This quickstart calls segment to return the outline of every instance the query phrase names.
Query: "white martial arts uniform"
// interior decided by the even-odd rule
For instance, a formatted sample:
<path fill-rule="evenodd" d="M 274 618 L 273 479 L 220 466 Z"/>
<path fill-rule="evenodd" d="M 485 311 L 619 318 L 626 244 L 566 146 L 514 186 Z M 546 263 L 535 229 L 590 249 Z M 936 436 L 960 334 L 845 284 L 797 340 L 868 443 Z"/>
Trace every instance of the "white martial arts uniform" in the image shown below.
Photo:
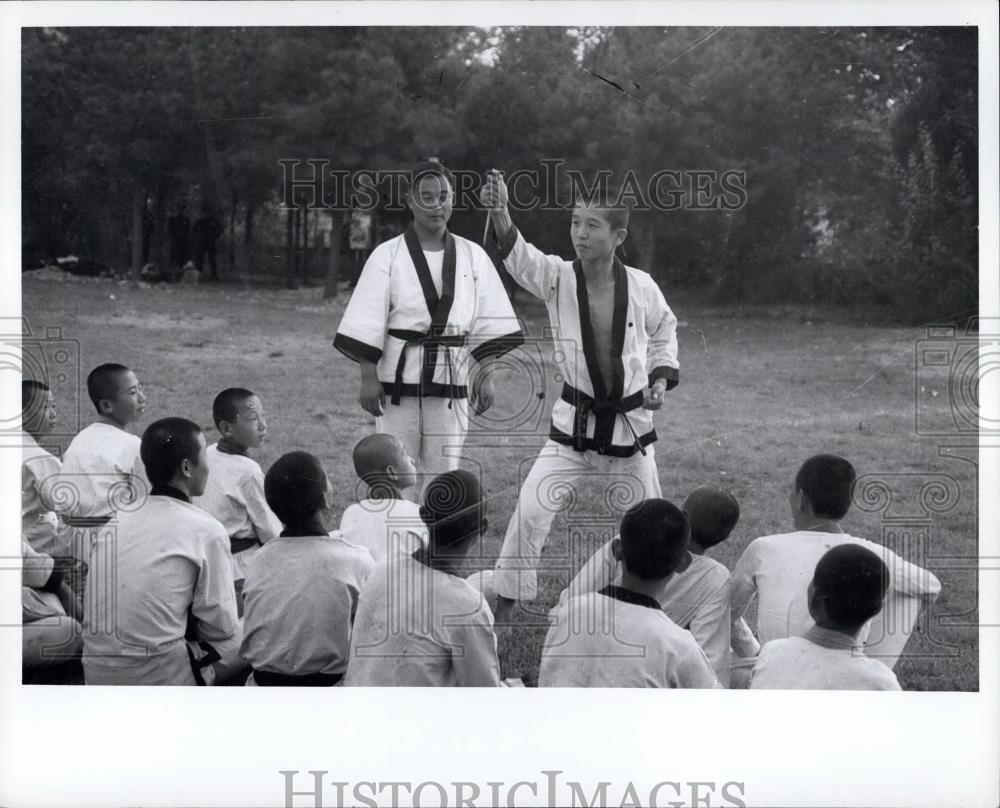
<path fill-rule="evenodd" d="M 119 513 L 114 533 L 102 533 L 93 551 L 85 593 L 84 673 L 88 684 L 197 685 L 199 676 L 208 684 L 212 678 L 211 661 L 219 655 L 222 664 L 230 664 L 237 657 L 241 636 L 226 532 L 220 522 L 185 500 L 180 492 L 165 487 L 154 491 L 137 510 Z M 202 667 L 194 665 L 189 654 L 194 654 Z"/>
<path fill-rule="evenodd" d="M 427 544 L 428 539 L 426 526 L 420 517 L 419 505 L 404 499 L 373 499 L 367 498 L 349 506 L 344 512 L 339 529 L 344 541 L 366 548 L 378 562 L 388 553 L 404 553 L 408 555 Z"/>
<path fill-rule="evenodd" d="M 750 688 L 755 689 L 840 690 L 901 690 L 900 686 L 894 673 L 883 664 L 864 655 L 863 646 L 847 635 L 813 625 L 803 636 L 773 640 L 762 647 L 752 674 Z"/>
<path fill-rule="evenodd" d="M 22 536 L 22 663 L 24 667 L 32 668 L 60 662 L 79 653 L 82 647 L 82 634 L 80 624 L 67 614 L 58 596 L 53 592 L 44 590 L 51 578 L 55 563 L 51 556 L 37 551 Z"/>
<path fill-rule="evenodd" d="M 389 555 L 376 565 L 361 594 L 351 642 L 351 652 L 345 686 L 501 686 L 492 613 L 482 601 L 481 594 L 461 577 L 431 568 L 408 555 Z"/>
<path fill-rule="evenodd" d="M 720 682 L 727 687 L 729 682 L 731 622 L 730 618 L 729 571 L 724 565 L 704 555 L 691 554 L 691 561 L 687 568 L 671 575 L 658 599 L 665 614 L 677 625 L 689 631 L 707 656 Z M 623 566 L 613 556 L 612 543 L 608 542 L 594 553 L 559 597 L 559 605 L 564 604 L 568 599 L 585 593 L 599 591 L 609 584 L 620 585 Z M 749 628 L 743 623 L 743 634 L 749 634 Z"/>
<path fill-rule="evenodd" d="M 539 687 L 619 687 L 716 688 L 721 687 L 707 657 L 689 632 L 681 628 L 668 618 L 655 598 L 611 585 L 601 590 L 569 598 L 567 602 L 556 607 L 551 614 L 552 624 L 547 633 L 543 649 L 539 677 Z"/>
<path fill-rule="evenodd" d="M 499 246 L 508 272 L 521 286 L 545 302 L 561 361 L 557 362 L 565 384 L 560 399 L 553 407 L 549 438 L 521 487 L 517 508 L 507 530 L 493 580 L 498 594 L 511 599 L 532 600 L 537 594 L 536 568 L 558 506 L 557 493 L 581 475 L 604 477 L 608 492 L 624 483 L 630 492 L 620 500 L 630 505 L 661 495 L 651 443 L 657 440 L 651 412 L 642 407 L 644 391 L 662 377 L 670 390 L 678 381 L 676 319 L 649 273 L 613 261 L 614 299 L 611 345 L 597 347 L 591 321 L 587 290 L 580 263 L 541 253 L 512 228 Z M 612 379 L 603 379 L 597 359 L 598 350 L 609 350 L 612 358 Z"/>
<path fill-rule="evenodd" d="M 808 610 L 808 586 L 812 579 L 818 562 L 829 549 L 848 543 L 860 545 L 878 555 L 889 567 L 890 583 L 884 608 L 872 621 L 866 634 L 861 634 L 868 656 L 878 660 L 891 669 L 895 664 L 916 622 L 923 599 L 940 593 L 940 582 L 932 573 L 903 559 L 884 546 L 845 534 L 809 531 L 759 537 L 748 546 L 734 568 L 730 585 L 732 619 L 743 617 L 754 598 L 758 598 L 757 636 L 762 645 L 776 639 L 799 636 L 814 624 Z"/>
<path fill-rule="evenodd" d="M 293 676 L 316 674 L 343 675 L 347 666 L 352 625 L 361 588 L 374 566 L 374 560 L 366 549 L 350 544 L 337 535 L 283 536 L 266 543 L 255 555 L 248 566 L 244 594 L 245 600 L 244 631 L 241 654 L 256 671 Z"/>
<path fill-rule="evenodd" d="M 40 446 L 31 435 L 25 432 L 22 436 L 21 511 L 22 534 L 36 552 L 54 555 L 67 555 L 70 551 L 68 538 L 54 509 L 56 505 L 53 499 L 53 487 L 58 485 L 62 465 L 60 460 Z"/>
<path fill-rule="evenodd" d="M 244 581 L 248 563 L 263 544 L 278 536 L 282 529 L 281 522 L 268 506 L 264 495 L 264 474 L 259 464 L 247 455 L 226 453 L 219 450 L 218 444 L 213 444 L 205 450 L 210 472 L 204 495 L 192 499 L 193 504 L 210 514 L 222 523 L 229 537 L 232 556 L 234 581 Z"/>
<path fill-rule="evenodd" d="M 70 539 L 71 553 L 80 560 L 88 561 L 90 552 L 99 536 L 105 539 L 108 533 L 103 527 L 121 509 L 136 508 L 148 489 L 144 481 L 144 468 L 139 455 L 142 440 L 121 428 L 96 421 L 75 436 L 64 454 L 56 496 L 61 506 L 60 511 L 63 521 L 71 526 Z"/>
<path fill-rule="evenodd" d="M 470 358 L 478 361 L 505 353 L 523 342 L 523 335 L 498 274 L 484 250 L 472 241 L 448 234 L 443 252 L 424 252 L 411 225 L 403 235 L 380 244 L 369 257 L 339 325 L 333 345 L 352 360 L 374 362 L 387 399 L 382 417 L 377 419 L 376 431 L 394 435 L 403 442 L 423 473 L 433 475 L 457 468 L 468 425 L 467 402 Z"/>

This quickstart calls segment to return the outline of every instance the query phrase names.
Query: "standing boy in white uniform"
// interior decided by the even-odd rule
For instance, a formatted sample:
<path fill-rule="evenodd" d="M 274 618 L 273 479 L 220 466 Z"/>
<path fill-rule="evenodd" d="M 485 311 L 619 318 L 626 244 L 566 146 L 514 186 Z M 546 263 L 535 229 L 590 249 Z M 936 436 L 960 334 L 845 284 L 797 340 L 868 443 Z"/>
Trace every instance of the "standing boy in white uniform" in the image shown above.
<path fill-rule="evenodd" d="M 259 464 L 249 456 L 249 450 L 260 446 L 267 432 L 267 427 L 262 404 L 258 396 L 243 388 L 229 388 L 218 394 L 213 403 L 213 418 L 220 435 L 219 441 L 209 446 L 206 453 L 210 472 L 204 494 L 192 501 L 222 523 L 229 537 L 239 614 L 243 613 L 242 591 L 248 564 L 261 545 L 277 536 L 281 531 L 281 522 L 266 503 L 264 488 L 264 474 Z"/>
<path fill-rule="evenodd" d="M 119 514 L 117 532 L 101 533 L 93 552 L 85 594 L 84 670 L 87 684 L 168 685 L 211 684 L 216 676 L 234 675 L 246 666 L 238 657 L 240 637 L 227 536 L 221 524 L 189 501 L 203 492 L 209 473 L 204 435 L 197 425 L 183 418 L 166 418 L 149 425 L 141 441 L 141 456 L 151 485 L 150 494 L 138 509 Z"/>
<path fill-rule="evenodd" d="M 808 585 L 819 561 L 830 548 L 849 543 L 865 547 L 882 559 L 889 569 L 889 593 L 899 601 L 889 605 L 875 617 L 867 635 L 878 641 L 869 654 L 892 669 L 902 648 L 881 647 L 883 638 L 900 638 L 905 642 L 922 610 L 930 607 L 940 592 L 940 582 L 932 573 L 903 559 L 885 546 L 846 534 L 839 523 L 849 511 L 856 472 L 846 459 L 828 453 L 808 458 L 796 476 L 789 499 L 795 532 L 758 538 L 748 546 L 734 568 L 731 583 L 732 620 L 736 621 L 743 617 L 754 598 L 758 598 L 757 637 L 762 645 L 776 639 L 800 635 L 812 624 L 807 597 Z M 753 657 L 734 661 L 733 687 L 747 687 L 747 674 L 754 664 Z"/>
<path fill-rule="evenodd" d="M 450 233 L 446 227 L 452 213 L 454 177 L 440 162 L 430 161 L 413 167 L 406 200 L 414 219 L 404 234 L 379 245 L 369 257 L 339 325 L 333 345 L 360 366 L 360 405 L 376 419 L 376 430 L 399 437 L 425 479 L 458 466 L 468 426 L 468 400 L 470 390 L 477 415 L 492 405 L 493 391 L 488 362 L 523 343 L 523 335 L 493 263 L 479 245 Z M 479 365 L 472 379 L 472 359 Z"/>
<path fill-rule="evenodd" d="M 492 171 L 480 197 L 490 214 L 506 269 L 519 284 L 546 303 L 551 327 L 563 344 L 577 346 L 576 355 L 564 357 L 559 369 L 565 381 L 560 399 L 554 406 L 549 437 L 522 486 L 515 513 L 509 524 L 493 580 L 498 597 L 496 617 L 499 625 L 507 621 L 515 601 L 533 599 L 537 593 L 536 568 L 556 511 L 550 486 L 556 489 L 577 474 L 598 474 L 609 483 L 621 483 L 632 489 L 633 502 L 661 496 L 652 446 L 656 436 L 650 411 L 662 407 L 665 392 L 679 383 L 675 317 L 649 273 L 624 265 L 614 254 L 627 235 L 629 209 L 607 193 L 577 203 L 572 215 L 571 235 L 578 260 L 571 262 L 541 252 L 526 242 L 512 223 L 507 207 L 507 189 L 500 175 Z"/>
<path fill-rule="evenodd" d="M 75 436 L 64 454 L 59 483 L 72 493 L 62 514 L 63 521 L 72 527 L 71 550 L 80 561 L 87 561 L 90 550 L 102 527 L 109 522 L 120 508 L 132 506 L 146 494 L 143 469 L 139 460 L 140 438 L 126 430 L 140 419 L 146 404 L 146 398 L 136 374 L 123 365 L 108 362 L 92 370 L 87 379 L 88 394 L 98 414 L 98 419 Z"/>
<path fill-rule="evenodd" d="M 613 540 L 613 553 L 622 566 L 621 585 L 609 584 L 600 590 L 571 597 L 551 612 L 552 625 L 546 636 L 539 675 L 539 687 L 621 687 L 716 688 L 720 686 L 707 657 L 690 633 L 671 621 L 660 605 L 663 589 L 678 566 L 685 560 L 689 538 L 689 523 L 681 511 L 663 499 L 650 499 L 629 510 L 623 518 L 619 537 Z"/>
<path fill-rule="evenodd" d="M 405 497 L 417 482 L 414 461 L 403 445 L 395 436 L 383 433 L 366 436 L 355 447 L 353 453 L 354 467 L 362 485 L 367 488 L 366 495 L 345 510 L 340 523 L 340 532 L 345 541 L 368 549 L 377 562 L 388 554 L 401 552 L 411 554 L 427 542 L 426 527 L 420 517 L 420 506 Z"/>
<path fill-rule="evenodd" d="M 752 675 L 751 689 L 853 690 L 901 690 L 895 674 L 884 665 L 865 656 L 861 635 L 866 624 L 882 610 L 890 572 L 883 561 L 870 550 L 855 544 L 841 544 L 829 550 L 819 561 L 807 591 L 809 613 L 815 623 L 801 636 L 773 640 L 762 647 Z"/>

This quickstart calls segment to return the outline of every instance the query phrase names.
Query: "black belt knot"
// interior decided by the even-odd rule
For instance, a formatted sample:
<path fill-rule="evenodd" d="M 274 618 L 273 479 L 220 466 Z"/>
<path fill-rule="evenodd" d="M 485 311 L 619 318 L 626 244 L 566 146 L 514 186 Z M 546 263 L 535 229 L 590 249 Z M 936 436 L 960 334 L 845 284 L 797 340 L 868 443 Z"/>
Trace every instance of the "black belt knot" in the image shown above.
<path fill-rule="evenodd" d="M 400 329 L 389 329 L 387 334 L 404 341 L 404 343 L 397 363 L 390 402 L 394 405 L 399 405 L 402 394 L 405 365 L 407 353 L 411 347 L 420 346 L 425 349 L 424 363 L 421 372 L 421 386 L 425 385 L 429 386 L 433 383 L 439 348 L 461 347 L 467 343 L 467 335 L 434 334 L 434 328 L 425 332 Z M 450 357 L 450 352 L 446 350 L 444 354 L 448 377 L 450 399 L 454 397 L 453 370 Z M 449 399 L 449 409 L 452 404 Z"/>
<path fill-rule="evenodd" d="M 614 429 L 617 416 L 621 414 L 632 434 L 634 444 L 645 457 L 646 453 L 626 413 L 642 406 L 644 396 L 641 390 L 621 399 L 597 399 L 564 382 L 561 399 L 575 406 L 575 411 L 572 438 L 574 451 L 582 452 L 586 449 L 588 417 L 592 412 L 595 416 L 595 425 L 594 440 L 599 454 L 604 454 L 613 444 Z"/>

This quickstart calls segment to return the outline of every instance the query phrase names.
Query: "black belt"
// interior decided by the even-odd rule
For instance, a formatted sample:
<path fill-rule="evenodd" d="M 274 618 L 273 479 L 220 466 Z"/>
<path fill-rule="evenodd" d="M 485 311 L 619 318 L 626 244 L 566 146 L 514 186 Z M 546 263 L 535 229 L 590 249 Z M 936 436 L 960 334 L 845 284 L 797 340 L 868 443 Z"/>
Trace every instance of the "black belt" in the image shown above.
<path fill-rule="evenodd" d="M 299 687 L 327 687 L 336 685 L 343 679 L 343 674 L 330 674 L 316 673 L 300 675 L 292 675 L 269 672 L 252 669 L 255 683 L 260 686 Z"/>
<path fill-rule="evenodd" d="M 84 528 L 91 527 L 100 527 L 105 525 L 113 518 L 111 515 L 92 517 L 72 517 L 63 515 L 62 519 L 67 526 Z"/>
<path fill-rule="evenodd" d="M 425 359 L 421 372 L 421 396 L 434 385 L 434 373 L 436 368 L 438 348 L 461 347 L 467 343 L 467 335 L 433 335 L 431 331 L 425 332 L 397 329 L 388 329 L 388 335 L 404 341 L 397 364 L 390 400 L 392 405 L 399 405 L 404 389 L 403 377 L 407 352 L 411 347 L 420 346 L 425 348 Z M 449 398 L 455 398 L 456 387 L 453 383 L 450 353 L 445 351 L 445 361 L 448 373 L 448 384 Z"/>
<path fill-rule="evenodd" d="M 229 537 L 231 553 L 235 555 L 238 553 L 259 545 L 260 543 L 257 537 L 253 536 L 249 537 L 243 537 L 241 538 Z"/>
<path fill-rule="evenodd" d="M 646 451 L 628 417 L 627 413 L 642 406 L 645 394 L 640 390 L 622 399 L 614 400 L 598 400 L 565 382 L 561 394 L 562 400 L 575 406 L 575 411 L 572 438 L 574 451 L 582 452 L 586 450 L 588 417 L 592 412 L 595 416 L 595 430 L 593 439 L 599 454 L 604 454 L 613 444 L 615 422 L 618 415 L 623 417 L 633 437 L 633 444 L 645 457 Z"/>

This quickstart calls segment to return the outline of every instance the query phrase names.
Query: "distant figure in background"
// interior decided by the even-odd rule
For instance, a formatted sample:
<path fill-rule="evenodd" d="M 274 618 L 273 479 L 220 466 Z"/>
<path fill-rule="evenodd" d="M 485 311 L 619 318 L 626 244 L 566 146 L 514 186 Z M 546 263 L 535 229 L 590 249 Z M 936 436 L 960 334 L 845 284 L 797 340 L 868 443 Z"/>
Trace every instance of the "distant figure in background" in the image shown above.
<path fill-rule="evenodd" d="M 195 250 L 194 254 L 195 266 L 200 274 L 203 270 L 203 259 L 207 254 L 211 272 L 211 280 L 218 280 L 216 257 L 216 242 L 223 232 L 223 227 L 220 221 L 215 215 L 213 209 L 207 204 L 203 204 L 199 218 L 195 221 L 193 229 Z"/>
<path fill-rule="evenodd" d="M 357 284 L 358 278 L 372 248 L 373 223 L 371 213 L 353 209 L 348 228 L 348 242 L 352 257 L 352 261 L 350 285 L 353 289 Z"/>
<path fill-rule="evenodd" d="M 182 275 L 184 265 L 189 259 L 190 248 L 189 244 L 191 224 L 186 212 L 186 204 L 181 202 L 174 213 L 168 220 L 168 231 L 170 247 L 170 255 L 168 275 L 175 279 Z"/>

